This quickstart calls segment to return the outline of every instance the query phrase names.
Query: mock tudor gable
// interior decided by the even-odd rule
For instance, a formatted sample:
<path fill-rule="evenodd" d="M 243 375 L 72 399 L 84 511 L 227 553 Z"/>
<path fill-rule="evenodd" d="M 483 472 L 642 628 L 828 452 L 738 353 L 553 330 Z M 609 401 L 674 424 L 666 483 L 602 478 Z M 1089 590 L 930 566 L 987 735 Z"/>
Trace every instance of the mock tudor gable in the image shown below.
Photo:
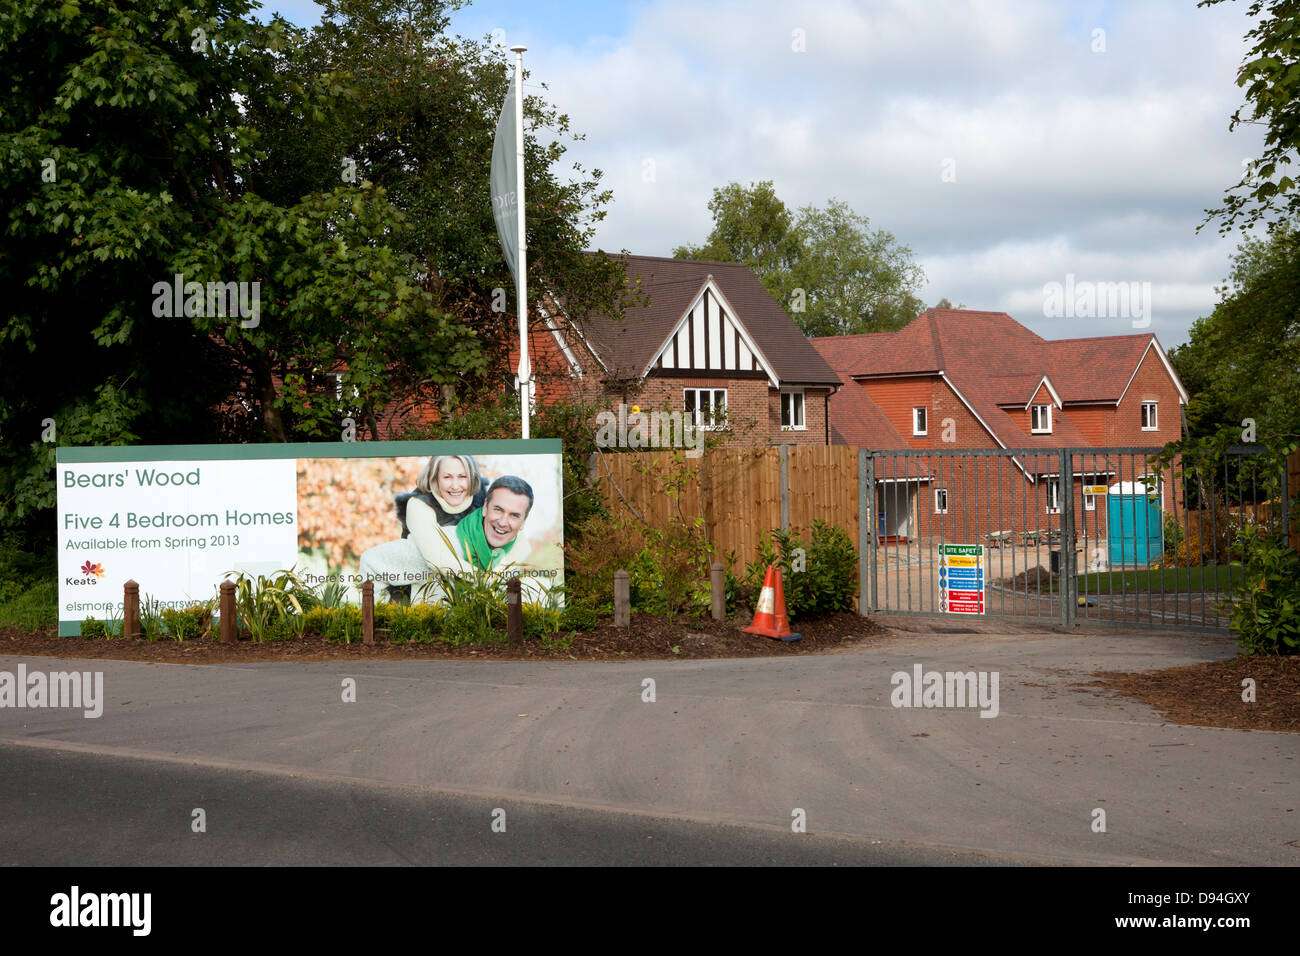
<path fill-rule="evenodd" d="M 772 366 L 742 324 L 736 318 L 733 310 L 710 273 L 700 290 L 643 372 L 643 376 L 653 370 L 670 371 L 680 374 L 727 372 L 765 375 L 773 388 L 781 386 L 778 377 Z"/>
<path fill-rule="evenodd" d="M 684 412 L 704 427 L 719 431 L 724 445 L 832 443 L 827 403 L 842 382 L 752 271 L 740 264 L 637 256 L 616 256 L 627 272 L 629 287 L 639 293 L 622 317 L 588 316 L 561 331 L 555 322 L 547 323 L 554 340 L 553 371 L 598 404 L 613 400 Z"/>

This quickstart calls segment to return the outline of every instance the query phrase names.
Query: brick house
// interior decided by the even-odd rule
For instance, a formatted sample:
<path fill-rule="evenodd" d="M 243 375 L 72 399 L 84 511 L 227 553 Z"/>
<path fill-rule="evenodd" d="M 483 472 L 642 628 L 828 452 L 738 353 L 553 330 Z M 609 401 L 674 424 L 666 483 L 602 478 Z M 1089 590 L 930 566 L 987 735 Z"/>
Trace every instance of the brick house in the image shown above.
<path fill-rule="evenodd" d="M 877 495 L 878 533 L 901 538 L 943 534 L 949 540 L 977 540 L 1010 528 L 1051 530 L 1060 526 L 1060 447 L 1100 449 L 1071 455 L 1071 484 L 1077 528 L 1085 534 L 1105 534 L 1106 508 L 1082 491 L 1085 485 L 1106 485 L 1115 492 L 1130 491 L 1142 476 L 1142 458 L 1103 453 L 1106 446 L 1155 447 L 1181 437 L 1187 394 L 1154 333 L 1047 341 L 1003 313 L 930 309 L 897 332 L 812 339 L 812 344 L 835 370 L 843 387 L 830 401 L 832 441 L 872 449 L 963 450 L 1044 448 L 1045 454 L 996 459 L 958 456 L 886 460 L 890 471 Z M 1177 488 L 1162 482 L 1162 511 L 1171 508 Z"/>
<path fill-rule="evenodd" d="M 721 432 L 722 446 L 833 443 L 828 410 L 830 397 L 842 384 L 837 375 L 750 270 L 741 264 L 621 255 L 629 280 L 646 300 L 630 306 L 621 319 L 597 316 L 571 323 L 553 302 L 531 329 L 529 346 L 535 382 L 534 400 L 541 406 L 562 398 L 579 398 L 611 411 L 621 404 L 684 414 L 697 425 Z"/>

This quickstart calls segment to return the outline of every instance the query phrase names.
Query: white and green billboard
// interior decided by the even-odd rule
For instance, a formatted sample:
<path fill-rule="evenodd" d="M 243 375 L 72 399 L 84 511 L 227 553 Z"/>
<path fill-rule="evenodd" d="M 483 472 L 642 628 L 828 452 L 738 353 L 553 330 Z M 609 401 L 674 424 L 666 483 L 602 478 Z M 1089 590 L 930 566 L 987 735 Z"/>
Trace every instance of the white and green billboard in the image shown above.
<path fill-rule="evenodd" d="M 211 599 L 219 582 L 233 574 L 268 574 L 292 568 L 310 586 L 343 583 L 354 601 L 362 580 L 375 580 L 376 600 L 435 599 L 439 592 L 426 586 L 435 568 L 521 577 L 529 599 L 540 599 L 563 582 L 563 497 L 560 441 L 546 439 L 442 442 L 378 442 L 58 448 L 59 634 L 79 635 L 82 620 L 120 615 L 125 582 L 135 579 L 142 595 L 171 608 Z"/>

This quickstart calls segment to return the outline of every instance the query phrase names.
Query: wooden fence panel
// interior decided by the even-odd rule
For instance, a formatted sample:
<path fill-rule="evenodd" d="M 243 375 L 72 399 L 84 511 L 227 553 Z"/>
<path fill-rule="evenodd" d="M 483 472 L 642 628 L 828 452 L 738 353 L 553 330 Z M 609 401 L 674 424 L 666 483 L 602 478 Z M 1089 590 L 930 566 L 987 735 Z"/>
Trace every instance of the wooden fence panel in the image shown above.
<path fill-rule="evenodd" d="M 794 446 L 789 449 L 789 470 L 790 528 L 806 538 L 816 520 L 820 519 L 845 530 L 856 546 L 858 531 L 858 498 L 857 449 L 846 446 Z"/>
<path fill-rule="evenodd" d="M 685 459 L 693 479 L 682 484 L 680 491 L 680 518 L 689 521 L 702 516 L 705 532 L 723 562 L 733 553 L 732 570 L 738 571 L 757 557 L 762 534 L 781 527 L 780 484 L 780 449 L 774 445 L 769 447 L 711 450 L 700 459 Z M 844 446 L 789 446 L 787 463 L 790 527 L 805 538 L 818 517 L 844 529 L 857 543 L 857 451 Z M 629 506 L 652 526 L 663 527 L 679 517 L 679 510 L 668 493 L 664 478 L 682 467 L 668 450 L 600 455 L 597 464 L 597 478 L 608 506 L 614 514 L 627 514 Z"/>

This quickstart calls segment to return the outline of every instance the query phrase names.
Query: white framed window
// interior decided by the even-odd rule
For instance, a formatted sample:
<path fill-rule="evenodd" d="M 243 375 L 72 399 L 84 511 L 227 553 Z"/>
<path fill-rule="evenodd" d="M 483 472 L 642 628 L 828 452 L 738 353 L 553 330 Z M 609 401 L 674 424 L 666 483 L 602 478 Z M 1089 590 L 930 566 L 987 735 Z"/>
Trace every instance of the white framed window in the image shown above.
<path fill-rule="evenodd" d="M 1051 514 L 1059 513 L 1060 503 L 1060 487 L 1059 482 L 1047 479 L 1044 486 L 1046 497 L 1046 513 Z"/>
<path fill-rule="evenodd" d="M 1042 434 L 1052 433 L 1052 418 L 1051 411 L 1053 407 L 1049 404 L 1036 404 L 1031 407 L 1031 433 Z"/>
<path fill-rule="evenodd" d="M 1158 429 L 1157 402 L 1143 402 L 1141 406 L 1141 427 L 1143 431 L 1154 431 Z"/>
<path fill-rule="evenodd" d="M 948 514 L 948 491 L 944 488 L 937 488 L 934 490 L 935 502 L 935 514 Z"/>
<path fill-rule="evenodd" d="M 805 407 L 805 393 L 801 391 L 781 392 L 781 425 L 783 429 L 800 430 L 806 430 Z"/>
<path fill-rule="evenodd" d="M 706 430 L 725 428 L 727 415 L 727 389 L 689 388 L 684 390 L 684 409 L 686 418 L 692 421 L 696 426 Z"/>
<path fill-rule="evenodd" d="M 928 434 L 927 429 L 927 409 L 923 406 L 913 408 L 913 436 L 925 436 Z"/>
<path fill-rule="evenodd" d="M 1096 495 L 1086 494 L 1083 497 L 1083 506 L 1085 511 L 1096 511 Z"/>

